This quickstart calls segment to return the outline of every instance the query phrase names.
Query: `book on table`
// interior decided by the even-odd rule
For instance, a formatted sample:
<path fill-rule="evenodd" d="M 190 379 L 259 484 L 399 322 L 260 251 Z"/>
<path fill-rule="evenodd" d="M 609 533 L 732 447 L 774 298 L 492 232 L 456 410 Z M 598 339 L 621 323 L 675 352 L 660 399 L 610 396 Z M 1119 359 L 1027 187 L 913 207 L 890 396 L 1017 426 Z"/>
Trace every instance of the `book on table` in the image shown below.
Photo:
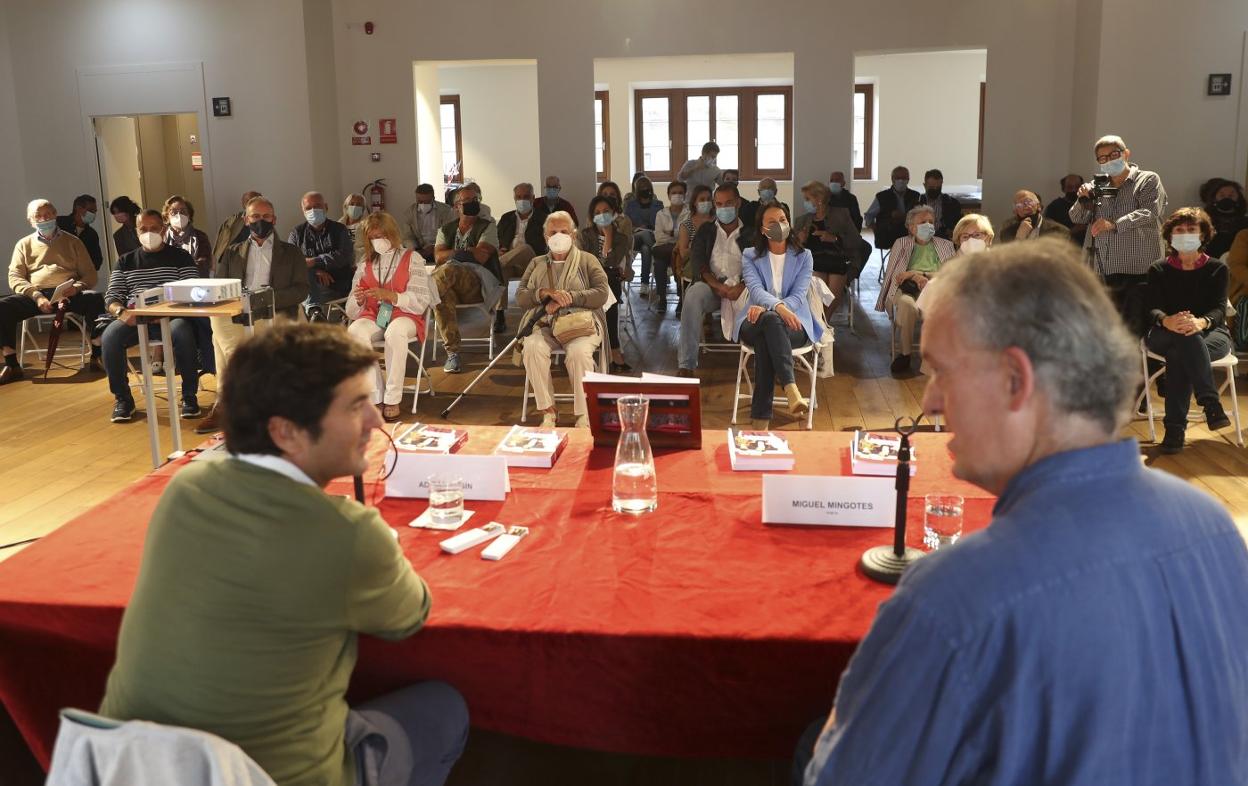
<path fill-rule="evenodd" d="M 897 472 L 901 441 L 900 435 L 896 433 L 860 431 L 855 431 L 851 451 L 851 459 L 852 473 L 856 475 L 895 476 Z M 917 472 L 917 453 L 912 443 L 910 451 L 909 468 L 911 477 Z"/>
<path fill-rule="evenodd" d="M 405 428 L 401 426 L 396 432 L 395 445 L 399 451 L 441 454 L 449 454 L 458 450 L 469 439 L 467 430 L 441 426 L 435 426 L 417 422 Z"/>
<path fill-rule="evenodd" d="M 505 458 L 508 466 L 550 468 L 563 450 L 568 440 L 567 432 L 548 428 L 535 428 L 515 424 L 494 449 L 494 454 Z"/>
<path fill-rule="evenodd" d="M 772 470 L 787 471 L 794 467 L 795 457 L 787 440 L 779 433 L 768 431 L 734 430 L 729 428 L 728 441 L 731 465 L 734 471 L 767 471 Z"/>

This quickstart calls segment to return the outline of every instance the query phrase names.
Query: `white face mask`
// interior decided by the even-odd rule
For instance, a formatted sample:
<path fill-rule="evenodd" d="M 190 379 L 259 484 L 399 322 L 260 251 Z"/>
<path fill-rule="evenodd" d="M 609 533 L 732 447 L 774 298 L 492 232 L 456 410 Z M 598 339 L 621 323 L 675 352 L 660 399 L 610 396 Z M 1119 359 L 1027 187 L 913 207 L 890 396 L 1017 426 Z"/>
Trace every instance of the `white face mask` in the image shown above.
<path fill-rule="evenodd" d="M 169 221 L 170 225 L 177 230 L 182 231 L 189 223 L 189 218 L 186 214 L 171 214 Z"/>
<path fill-rule="evenodd" d="M 143 232 L 138 235 L 139 242 L 144 249 L 150 252 L 158 250 L 163 244 L 163 238 L 160 233 L 152 232 Z"/>
<path fill-rule="evenodd" d="M 385 254 L 390 252 L 393 248 L 392 242 L 385 238 L 375 238 L 371 240 L 371 244 L 374 250 L 377 254 Z"/>
<path fill-rule="evenodd" d="M 685 195 L 680 193 L 674 193 L 669 196 L 671 205 L 678 207 L 683 206 L 685 202 Z"/>
<path fill-rule="evenodd" d="M 987 244 L 983 239 L 979 238 L 967 237 L 961 242 L 960 251 L 964 254 L 976 253 L 986 250 Z"/>
<path fill-rule="evenodd" d="M 572 248 L 573 242 L 570 235 L 562 232 L 559 232 L 552 235 L 546 240 L 550 251 L 556 254 L 565 254 Z"/>
<path fill-rule="evenodd" d="M 427 214 L 432 211 L 433 207 L 432 203 L 426 204 L 418 203 L 417 207 L 418 211 L 423 214 Z"/>

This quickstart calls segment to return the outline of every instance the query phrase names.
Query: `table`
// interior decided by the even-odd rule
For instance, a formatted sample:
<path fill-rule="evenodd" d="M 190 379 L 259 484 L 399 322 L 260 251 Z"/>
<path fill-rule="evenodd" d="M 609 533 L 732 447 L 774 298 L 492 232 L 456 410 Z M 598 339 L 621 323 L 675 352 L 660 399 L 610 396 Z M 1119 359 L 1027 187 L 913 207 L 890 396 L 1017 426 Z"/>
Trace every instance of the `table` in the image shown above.
<path fill-rule="evenodd" d="M 161 325 L 161 340 L 166 360 L 170 360 L 170 367 L 165 376 L 174 454 L 170 458 L 182 455 L 182 437 L 180 427 L 179 401 L 175 393 L 172 338 L 169 323 L 171 318 L 186 317 L 232 317 L 244 313 L 240 299 L 234 299 L 215 304 L 202 306 L 174 303 L 163 303 L 151 306 L 129 308 L 127 312 L 137 316 L 140 327 L 138 331 L 141 367 L 144 381 L 146 413 L 153 467 L 158 468 L 165 460 L 161 452 L 150 357 L 148 331 L 141 327 L 156 320 Z"/>
<path fill-rule="evenodd" d="M 424 678 L 444 678 L 465 694 L 475 726 L 544 742 L 632 754 L 786 758 L 803 726 L 829 709 L 839 675 L 892 588 L 866 580 L 856 565 L 863 549 L 892 540 L 888 529 L 773 527 L 760 524 L 761 473 L 730 471 L 725 432 L 705 432 L 702 449 L 655 454 L 660 498 L 658 512 L 637 519 L 611 512 L 612 450 L 593 448 L 588 431 L 576 430 L 554 469 L 511 469 L 512 492 L 505 502 L 468 502 L 476 524 L 492 521 L 531 526 L 531 534 L 500 563 L 483 561 L 477 551 L 445 556 L 436 545 L 447 534 L 406 527 L 426 506 L 421 500 L 380 499 L 377 504 L 415 567 L 432 587 L 433 609 L 426 629 L 399 644 L 363 637 L 350 697 L 355 702 Z M 97 707 L 113 657 L 121 616 L 137 573 L 147 519 L 167 481 L 190 459 L 184 458 L 163 467 L 0 565 L 0 696 L 40 761 L 48 763 L 60 706 Z M 922 495 L 940 490 L 965 495 L 967 530 L 985 525 L 994 501 L 984 492 L 952 478 L 944 433 L 914 437 L 919 466 L 910 488 L 911 543 L 920 540 Z M 800 474 L 849 474 L 849 433 L 790 432 Z M 490 453 L 507 428 L 473 426 L 464 453 Z M 370 502 L 382 491 L 374 469 L 364 478 Z M 351 493 L 350 478 L 331 483 L 330 493 Z M 379 434 L 372 451 L 379 458 L 386 444 Z"/>

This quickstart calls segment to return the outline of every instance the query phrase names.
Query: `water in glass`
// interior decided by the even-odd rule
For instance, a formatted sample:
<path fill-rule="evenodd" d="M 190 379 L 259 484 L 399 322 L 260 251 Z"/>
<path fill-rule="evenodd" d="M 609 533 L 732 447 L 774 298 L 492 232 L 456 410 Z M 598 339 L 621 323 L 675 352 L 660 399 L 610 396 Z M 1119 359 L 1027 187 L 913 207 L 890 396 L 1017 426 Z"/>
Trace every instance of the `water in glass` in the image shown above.
<path fill-rule="evenodd" d="M 963 526 L 963 497 L 955 495 L 927 495 L 925 499 L 924 518 L 924 544 L 929 550 L 934 551 L 957 542 L 961 535 Z"/>
<path fill-rule="evenodd" d="M 462 520 L 464 509 L 464 501 L 462 481 L 459 477 L 451 477 L 434 475 L 429 478 L 430 499 L 430 517 L 435 525 L 448 526 L 457 524 Z"/>
<path fill-rule="evenodd" d="M 642 396 L 623 396 L 616 402 L 622 430 L 616 453 L 614 469 L 612 502 L 614 511 L 622 513 L 641 514 L 654 511 L 658 506 L 657 481 L 653 456 L 645 428 L 648 417 L 648 400 Z"/>

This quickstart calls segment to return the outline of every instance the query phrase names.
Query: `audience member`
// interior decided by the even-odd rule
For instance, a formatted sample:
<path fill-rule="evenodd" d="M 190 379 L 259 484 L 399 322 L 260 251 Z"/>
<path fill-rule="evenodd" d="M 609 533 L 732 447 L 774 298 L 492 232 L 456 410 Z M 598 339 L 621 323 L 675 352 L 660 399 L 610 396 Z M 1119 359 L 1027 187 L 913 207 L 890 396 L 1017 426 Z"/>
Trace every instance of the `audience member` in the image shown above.
<path fill-rule="evenodd" d="M 121 720 L 137 719 L 207 731 L 237 745 L 278 783 L 298 786 L 355 784 L 372 767 L 366 783 L 443 783 L 464 745 L 468 727 L 466 704 L 454 688 L 439 682 L 418 683 L 353 707 L 345 701 L 362 633 L 395 641 L 419 631 L 430 612 L 430 594 L 377 510 L 324 490 L 330 479 L 364 473 L 369 439 L 382 420 L 367 400 L 373 391 L 375 356 L 337 328 L 325 325 L 283 325 L 242 344 L 233 357 L 223 388 L 226 459 L 190 464 L 171 478 L 151 519 L 138 579 L 122 620 L 116 654 L 100 713 Z"/>
<path fill-rule="evenodd" d="M 481 204 L 475 190 L 465 187 L 455 192 L 452 201 L 458 217 L 446 223 L 438 230 L 434 261 L 438 266 L 432 277 L 438 296 L 435 311 L 437 326 L 448 354 L 443 370 L 448 373 L 459 373 L 462 369 L 459 351 L 461 344 L 456 307 L 460 304 L 482 303 L 493 304 L 499 301 L 504 280 L 499 263 L 498 246 L 498 227 L 496 223 L 480 215 Z"/>
<path fill-rule="evenodd" d="M 369 250 L 355 270 L 345 311 L 350 322 L 347 333 L 363 346 L 371 349 L 376 341 L 384 341 L 385 377 L 377 368 L 373 404 L 380 404 L 383 419 L 390 423 L 399 419 L 407 364 L 409 344 L 414 341 L 424 341 L 427 329 L 425 315 L 432 303 L 433 288 L 422 257 L 411 249 L 402 248 L 398 225 L 389 213 L 379 212 L 368 215 L 361 223 L 361 231 L 369 244 Z"/>
<path fill-rule="evenodd" d="M 1198 194 L 1201 204 L 1205 206 L 1207 212 L 1213 207 L 1214 193 L 1226 183 L 1231 182 L 1221 177 L 1213 177 L 1203 182 L 1198 189 Z"/>
<path fill-rule="evenodd" d="M 863 225 L 863 219 L 858 198 L 849 188 L 845 175 L 842 171 L 837 170 L 830 174 L 828 186 L 830 195 L 828 204 L 832 207 L 842 207 L 849 211 L 856 228 L 860 232 Z"/>
<path fill-rule="evenodd" d="M 951 239 L 953 228 L 962 216 L 961 206 L 957 199 L 949 195 L 943 193 L 943 173 L 938 169 L 929 169 L 924 176 L 925 193 L 921 196 L 919 204 L 924 204 L 932 207 L 935 213 L 935 221 L 937 229 L 937 237 Z"/>
<path fill-rule="evenodd" d="M 61 231 L 73 233 L 83 244 L 97 272 L 103 263 L 103 257 L 98 234 L 93 227 L 97 214 L 97 201 L 93 195 L 84 194 L 75 198 L 73 205 L 73 212 L 69 215 L 57 217 L 57 225 Z"/>
<path fill-rule="evenodd" d="M 1044 217 L 1066 227 L 1070 232 L 1071 240 L 1081 247 L 1083 246 L 1086 232 L 1086 224 L 1078 224 L 1071 222 L 1070 211 L 1077 201 L 1078 188 L 1086 182 L 1081 175 L 1073 173 L 1063 177 L 1059 184 L 1062 191 L 1062 196 L 1054 200 L 1045 208 Z"/>
<path fill-rule="evenodd" d="M 1099 204 L 1093 199 L 1093 184 L 1086 183 L 1078 189 L 1078 201 L 1070 210 L 1071 222 L 1089 224 L 1084 248 L 1089 251 L 1094 269 L 1102 278 L 1109 289 L 1111 299 L 1133 335 L 1143 336 L 1147 323 L 1145 286 L 1150 265 L 1163 256 L 1159 229 L 1167 200 L 1161 180 L 1156 173 L 1140 169 L 1130 161 L 1131 153 L 1120 136 L 1108 135 L 1096 141 L 1094 152 L 1102 173 L 1108 175 L 1117 194 L 1104 197 Z"/>
<path fill-rule="evenodd" d="M 860 271 L 866 259 L 861 259 L 861 238 L 848 209 L 829 205 L 830 192 L 822 181 L 811 180 L 801 188 L 804 213 L 798 217 L 794 225 L 795 239 L 813 258 L 813 275 L 823 280 L 834 295 L 833 305 L 827 316 L 840 307 L 848 281 Z"/>
<path fill-rule="evenodd" d="M 136 408 L 129 381 L 127 349 L 139 344 L 139 329 L 147 330 L 150 338 L 158 338 L 160 326 L 156 323 L 139 327 L 136 315 L 130 311 L 143 291 L 175 281 L 196 278 L 199 274 L 195 259 L 185 250 L 166 241 L 166 226 L 161 212 L 150 209 L 142 212 L 137 225 L 140 248 L 121 257 L 110 278 L 104 300 L 107 311 L 113 318 L 102 331 L 103 361 L 114 403 L 110 418 L 113 423 L 130 422 Z M 174 318 L 169 322 L 177 373 L 182 377 L 180 415 L 184 418 L 198 418 L 202 414 L 197 400 L 199 371 L 198 342 L 194 323 L 202 318 Z M 148 412 L 147 417 L 156 418 L 156 413 Z"/>
<path fill-rule="evenodd" d="M 896 166 L 891 173 L 892 183 L 891 187 L 878 192 L 864 215 L 864 225 L 874 230 L 875 247 L 881 249 L 890 249 L 896 241 L 906 235 L 906 217 L 910 211 L 919 204 L 921 195 L 916 191 L 909 188 L 909 169 L 904 166 Z"/>
<path fill-rule="evenodd" d="M 700 157 L 686 161 L 680 168 L 676 179 L 686 183 L 688 188 L 693 189 L 702 184 L 712 189 L 718 184 L 722 173 L 716 164 L 719 151 L 719 147 L 714 141 L 708 141 L 703 145 Z"/>
<path fill-rule="evenodd" d="M 686 289 L 681 320 L 678 356 L 678 376 L 693 377 L 698 365 L 704 318 L 716 310 L 721 310 L 721 326 L 729 326 L 723 333 L 728 334 L 736 323 L 737 314 L 747 306 L 746 286 L 742 279 L 742 265 L 743 251 L 753 244 L 753 229 L 743 225 L 737 213 L 739 193 L 735 186 L 719 186 L 714 193 L 715 216 L 713 221 L 706 221 L 694 232 L 690 246 L 690 278 L 693 283 Z"/>
<path fill-rule="evenodd" d="M 526 310 L 520 324 L 527 327 L 541 313 L 530 334 L 521 337 L 521 354 L 537 407 L 543 414 L 542 427 L 552 428 L 557 425 L 557 410 L 552 390 L 551 355 L 553 350 L 563 350 L 574 401 L 573 408 L 577 427 L 588 427 L 587 405 L 582 380 L 585 373 L 595 368 L 605 326 L 602 308 L 608 300 L 609 286 L 608 275 L 593 252 L 575 246 L 574 239 L 578 234 L 574 217 L 565 212 L 557 211 L 548 215 L 544 222 L 543 232 L 547 253 L 535 258 L 523 275 L 516 296 L 517 305 Z M 591 314 L 587 324 L 579 314 Z"/>
<path fill-rule="evenodd" d="M 649 284 L 653 251 L 656 242 L 656 217 L 663 209 L 663 202 L 655 197 L 652 183 L 649 178 L 642 175 L 634 181 L 634 197 L 625 203 L 624 213 L 633 226 L 633 250 L 641 254 L 641 276 L 640 295 L 645 296 L 650 295 Z"/>
<path fill-rule="evenodd" d="M 489 205 L 483 202 L 483 192 L 480 185 L 476 182 L 470 180 L 461 187 L 467 189 L 474 194 L 480 206 L 478 216 L 491 221 L 494 221 Z"/>
<path fill-rule="evenodd" d="M 110 212 L 115 221 L 119 226 L 113 235 L 115 249 L 119 258 L 139 247 L 136 226 L 136 222 L 141 209 L 129 196 L 120 196 L 113 199 L 109 206 Z"/>
<path fill-rule="evenodd" d="M 889 310 L 897 333 L 899 354 L 893 359 L 890 370 L 893 375 L 903 375 L 911 370 L 914 330 L 919 314 L 916 301 L 923 289 L 945 261 L 954 256 L 955 248 L 951 242 L 936 236 L 935 217 L 932 206 L 920 205 L 913 208 L 906 214 L 904 222 L 908 235 L 895 241 L 891 248 L 878 299 L 875 306 L 876 311 Z"/>
<path fill-rule="evenodd" d="M 171 195 L 164 203 L 161 211 L 162 221 L 166 227 L 164 241 L 169 245 L 187 252 L 194 261 L 198 277 L 211 277 L 213 263 L 211 242 L 206 233 L 193 225 L 195 211 L 193 205 L 182 195 Z"/>
<path fill-rule="evenodd" d="M 1228 285 L 1227 265 L 1202 250 L 1215 233 L 1209 216 L 1200 208 L 1183 208 L 1173 212 L 1163 225 L 1162 236 L 1168 247 L 1168 255 L 1149 268 L 1147 289 L 1150 326 L 1146 339 L 1148 349 L 1166 359 L 1164 435 L 1160 451 L 1169 454 L 1181 452 L 1184 446 L 1188 411 L 1193 392 L 1204 413 L 1209 430 L 1216 430 L 1230 425 L 1213 378 L 1210 363 L 1226 355 L 1233 348 L 1230 335 L 1225 326 Z"/>
<path fill-rule="evenodd" d="M 1206 251 L 1211 257 L 1220 258 L 1229 251 L 1236 235 L 1241 231 L 1248 228 L 1248 201 L 1240 184 L 1232 181 L 1226 181 L 1214 191 L 1211 202 L 1207 211 L 1212 221 L 1214 236 L 1207 244 Z"/>
<path fill-rule="evenodd" d="M 715 216 L 711 189 L 705 186 L 699 186 L 692 189 L 692 194 L 687 201 L 687 205 L 679 221 L 677 235 L 677 245 L 673 257 L 673 270 L 680 280 L 688 284 L 693 282 L 690 258 L 693 237 L 704 224 L 714 221 Z M 687 287 L 678 287 L 679 300 L 675 314 L 680 318 L 683 308 L 683 294 Z"/>
<path fill-rule="evenodd" d="M 240 202 L 240 211 L 227 218 L 219 227 L 213 247 L 213 271 L 219 270 L 222 257 L 230 246 L 248 239 L 249 232 L 246 222 L 246 206 L 252 199 L 262 196 L 258 191 L 250 190 L 242 194 Z"/>
<path fill-rule="evenodd" d="M 1241 611 L 1248 588 L 1248 549 L 1223 506 L 1185 481 L 1142 466 L 1136 441 L 1120 437 L 1140 375 L 1139 348 L 1114 314 L 1111 302 L 1070 245 L 1044 239 L 970 256 L 955 269 L 924 324 L 923 353 L 935 371 L 924 393 L 924 412 L 942 417 L 950 433 L 954 475 L 997 496 L 989 526 L 912 564 L 884 604 L 839 682 L 836 701 L 805 774 L 807 786 L 851 784 L 1224 784 L 1245 782 L 1247 764 L 1235 740 L 1248 738 L 1248 718 L 1241 699 L 1248 691 L 1243 652 L 1248 648 L 1248 618 Z"/>
<path fill-rule="evenodd" d="M 353 264 L 365 255 L 366 240 L 358 231 L 366 212 L 366 202 L 361 193 L 351 193 L 344 199 L 339 223 L 343 224 L 350 234 L 352 241 Z"/>
<path fill-rule="evenodd" d="M 435 201 L 435 192 L 433 186 L 427 183 L 421 183 L 415 190 L 416 201 L 408 208 L 400 225 L 403 245 L 416 251 L 430 264 L 435 263 L 435 248 L 439 231 L 441 227 L 456 219 L 456 210 L 446 203 Z"/>
<path fill-rule="evenodd" d="M 598 186 L 596 194 L 608 198 L 612 204 L 612 208 L 615 213 L 617 218 L 622 218 L 621 226 L 626 226 L 628 234 L 631 238 L 633 226 L 631 221 L 624 213 L 623 206 L 624 204 L 618 184 L 609 180 L 601 182 Z"/>
<path fill-rule="evenodd" d="M 1236 319 L 1248 319 L 1248 314 L 1241 309 L 1240 299 L 1248 297 L 1248 228 L 1237 233 L 1235 240 L 1226 256 L 1229 276 L 1229 286 L 1228 297 L 1238 312 Z"/>
<path fill-rule="evenodd" d="M 266 197 L 256 196 L 246 204 L 244 221 L 249 237 L 229 246 L 218 263 L 217 277 L 239 279 L 245 290 L 253 292 L 267 287 L 273 289 L 275 316 L 293 320 L 308 293 L 307 267 L 303 254 L 297 246 L 280 240 L 274 233 L 276 218 L 274 206 Z M 234 317 L 211 317 L 212 334 L 219 391 L 226 377 L 227 362 L 247 335 L 245 316 Z M 196 433 L 212 433 L 218 430 L 222 416 L 221 403 L 219 398 L 208 414 L 196 427 Z M 269 320 L 256 320 L 253 329 L 258 332 L 269 327 Z"/>
<path fill-rule="evenodd" d="M 619 335 L 619 301 L 623 298 L 622 281 L 632 281 L 634 275 L 633 264 L 631 222 L 616 212 L 617 203 L 612 195 L 600 194 L 591 200 L 588 211 L 592 223 L 580 231 L 578 239 L 580 249 L 596 256 L 605 271 L 609 288 L 616 301 L 606 312 L 605 317 L 611 352 L 610 371 L 615 372 L 626 372 L 631 370 L 622 353 Z"/>
<path fill-rule="evenodd" d="M 933 276 L 920 292 L 915 302 L 921 316 L 925 314 L 940 290 L 943 282 L 948 278 L 948 272 L 954 268 L 966 257 L 972 254 L 984 251 L 991 247 L 995 238 L 995 233 L 990 221 L 985 215 L 972 213 L 964 215 L 955 227 L 951 241 L 956 249 L 955 255 L 942 264 L 939 275 Z M 921 362 L 921 373 L 930 373 L 930 367 Z"/>
<path fill-rule="evenodd" d="M 308 321 L 324 321 L 326 317 L 326 303 L 348 297 L 355 265 L 354 244 L 350 233 L 344 225 L 327 217 L 327 202 L 321 192 L 309 191 L 301 199 L 301 209 L 305 220 L 291 230 L 287 242 L 299 249 L 304 258 L 309 293 L 303 305 Z"/>
<path fill-rule="evenodd" d="M 655 245 L 652 250 L 656 295 L 654 299 L 665 312 L 667 304 L 667 292 L 669 272 L 672 268 L 681 218 L 686 211 L 686 184 L 679 181 L 672 181 L 667 185 L 668 206 L 657 213 L 654 220 Z"/>
<path fill-rule="evenodd" d="M 1070 233 L 1066 226 L 1047 218 L 1040 197 L 1034 192 L 1024 189 L 1015 192 L 1013 199 L 1013 215 L 1004 224 L 1002 230 L 1002 243 L 1052 236 L 1060 240 L 1070 240 Z"/>
<path fill-rule="evenodd" d="M 498 223 L 500 266 L 507 279 L 517 279 L 522 276 L 529 263 L 536 256 L 546 252 L 541 222 L 536 221 L 534 204 L 535 196 L 533 185 L 527 182 L 516 185 L 513 190 L 515 209 L 503 214 Z"/>
<path fill-rule="evenodd" d="M 626 204 L 630 201 L 636 198 L 637 185 L 637 181 L 641 178 L 646 176 L 644 172 L 639 171 L 634 173 L 630 181 L 630 191 L 624 195 L 624 203 Z"/>
<path fill-rule="evenodd" d="M 21 359 L 17 354 L 17 332 L 22 321 L 41 314 L 51 314 L 63 299 L 68 311 L 81 315 L 85 325 L 92 325 L 104 306 L 102 297 L 92 290 L 98 280 L 98 274 L 84 245 L 76 236 L 58 229 L 56 208 L 47 199 L 35 199 L 27 205 L 27 221 L 35 231 L 16 242 L 8 272 L 8 284 L 12 294 L 0 298 L 0 349 L 4 356 L 4 366 L 0 370 L 0 386 L 23 378 Z M 90 370 L 99 370 L 100 346 L 92 344 Z M 72 289 L 54 304 L 55 290 L 67 282 L 73 282 Z"/>
<path fill-rule="evenodd" d="M 756 227 L 757 212 L 760 204 L 760 200 L 748 200 L 743 195 L 739 197 L 738 214 L 743 224 L 752 227 Z M 739 170 L 735 168 L 721 170 L 720 185 L 731 185 L 737 187 L 740 194 L 740 179 Z"/>
<path fill-rule="evenodd" d="M 561 181 L 559 177 L 554 175 L 550 175 L 545 178 L 544 185 L 543 199 L 539 201 L 535 207 L 535 217 L 539 225 L 543 225 L 546 217 L 552 213 L 560 211 L 567 212 L 579 224 L 575 210 L 571 203 L 561 197 Z"/>
<path fill-rule="evenodd" d="M 791 230 L 788 213 L 778 204 L 763 206 L 753 246 L 744 250 L 742 257 L 742 274 L 747 293 L 747 307 L 737 310 L 733 324 L 733 339 L 754 348 L 754 372 L 751 417 L 752 428 L 762 430 L 770 429 L 775 384 L 779 383 L 786 396 L 790 415 L 798 419 L 808 413 L 809 401 L 803 397 L 796 383 L 792 350 L 822 339 L 822 329 L 810 310 L 809 291 L 812 274 L 812 257 Z M 823 183 L 812 181 L 822 188 Z"/>

